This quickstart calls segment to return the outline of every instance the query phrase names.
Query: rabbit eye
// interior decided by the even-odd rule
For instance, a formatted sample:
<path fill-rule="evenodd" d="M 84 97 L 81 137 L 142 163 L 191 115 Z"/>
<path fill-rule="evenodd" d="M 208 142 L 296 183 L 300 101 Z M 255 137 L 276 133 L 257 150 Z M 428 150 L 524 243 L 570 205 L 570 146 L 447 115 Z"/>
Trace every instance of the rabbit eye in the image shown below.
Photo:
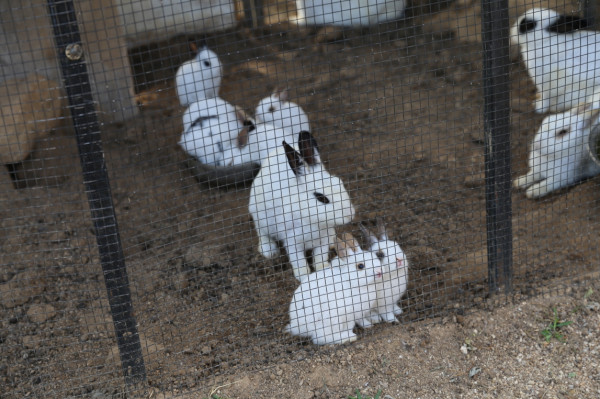
<path fill-rule="evenodd" d="M 520 22 L 519 27 L 519 32 L 523 34 L 534 29 L 536 27 L 537 23 L 536 21 L 525 18 Z"/>
<path fill-rule="evenodd" d="M 275 111 L 275 107 L 274 106 L 271 106 L 271 108 L 270 106 L 268 110 L 271 114 L 272 113 Z"/>
<path fill-rule="evenodd" d="M 360 270 L 364 269 L 365 267 L 366 266 L 362 263 L 358 263 L 360 264 L 357 264 L 357 268 Z"/>
<path fill-rule="evenodd" d="M 210 65 L 210 62 L 208 61 L 204 61 L 204 65 L 207 67 L 211 66 Z"/>
<path fill-rule="evenodd" d="M 561 137 L 565 136 L 568 132 L 568 130 L 564 129 L 560 130 L 556 135 L 557 137 Z"/>
<path fill-rule="evenodd" d="M 378 251 L 377 250 L 376 255 L 380 260 L 384 258 L 385 257 L 385 253 L 384 255 L 383 251 Z"/>
<path fill-rule="evenodd" d="M 320 202 L 325 204 L 329 204 L 330 202 L 329 200 L 325 195 L 321 193 L 315 192 L 314 195 L 316 199 Z"/>

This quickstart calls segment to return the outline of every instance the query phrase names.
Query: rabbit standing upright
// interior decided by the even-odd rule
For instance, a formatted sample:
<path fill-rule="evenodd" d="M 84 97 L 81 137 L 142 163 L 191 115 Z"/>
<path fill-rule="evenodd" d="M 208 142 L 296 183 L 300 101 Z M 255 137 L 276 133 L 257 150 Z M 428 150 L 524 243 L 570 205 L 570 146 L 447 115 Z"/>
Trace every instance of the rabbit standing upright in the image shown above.
<path fill-rule="evenodd" d="M 224 152 L 237 144 L 240 134 L 247 126 L 244 116 L 231 104 L 221 98 L 204 98 L 192 103 L 183 116 L 183 132 L 179 144 L 187 153 L 197 158 L 201 163 L 216 166 L 222 166 L 224 162 Z"/>
<path fill-rule="evenodd" d="M 326 266 L 330 246 L 335 243 L 335 226 L 348 223 L 353 219 L 355 211 L 348 194 L 341 179 L 328 173 L 321 162 L 316 141 L 309 132 L 299 132 L 295 149 L 285 141 L 262 162 L 260 171 L 251 186 L 249 208 L 259 240 L 259 252 L 269 259 L 279 253 L 278 241 L 286 248 L 295 277 L 299 279 L 310 272 L 305 251 L 312 249 L 314 268 L 320 270 Z"/>
<path fill-rule="evenodd" d="M 573 16 L 562 15 L 551 9 L 533 8 L 518 18 L 510 32 L 512 44 L 518 45 L 529 74 L 538 89 L 537 98 L 534 105 L 537 113 L 566 111 L 585 101 L 593 92 L 594 88 L 600 84 L 600 52 L 596 49 L 600 48 L 600 32 L 585 30 L 586 20 Z"/>
<path fill-rule="evenodd" d="M 368 246 L 367 250 L 373 253 L 382 261 L 383 273 L 383 278 L 376 283 L 376 299 L 372 305 L 370 310 L 358 324 L 364 328 L 367 328 L 374 324 L 381 322 L 393 323 L 397 321 L 396 316 L 400 315 L 403 311 L 398 302 L 405 293 L 407 289 L 408 275 L 408 261 L 403 251 L 400 247 L 398 243 L 388 238 L 386 230 L 381 220 L 377 220 L 376 233 L 370 232 L 362 223 L 360 226 L 362 233 L 366 236 Z"/>
<path fill-rule="evenodd" d="M 358 27 L 372 25 L 399 18 L 403 16 L 406 6 L 405 0 L 296 0 L 297 16 L 293 21 L 299 25 L 322 25 L 327 24 Z"/>
<path fill-rule="evenodd" d="M 375 284 L 382 279 L 382 269 L 381 262 L 373 252 L 361 250 L 351 235 L 346 235 L 344 240 L 336 240 L 336 249 L 338 256 L 332 260 L 332 267 L 315 272 L 303 278 L 295 291 L 289 308 L 290 322 L 285 329 L 288 333 L 298 336 L 310 337 L 315 345 L 338 344 L 354 341 L 358 338 L 352 331 L 357 321 L 361 319 L 368 313 L 372 303 L 376 298 Z"/>
<path fill-rule="evenodd" d="M 208 98 L 213 98 L 218 96 L 221 82 L 222 68 L 219 58 L 214 52 L 205 47 L 203 47 L 194 58 L 183 63 L 178 69 L 175 76 L 177 93 L 181 106 L 188 106 L 201 99 Z"/>
<path fill-rule="evenodd" d="M 532 142 L 528 163 L 529 169 L 528 173 L 516 179 L 513 184 L 515 188 L 526 189 L 526 197 L 531 198 L 538 198 L 546 195 L 553 191 L 569 186 L 583 179 L 600 174 L 600 167 L 594 163 L 589 154 L 586 146 L 592 129 L 599 123 L 600 107 L 598 101 L 582 104 L 567 112 L 547 116 L 542 123 Z"/>

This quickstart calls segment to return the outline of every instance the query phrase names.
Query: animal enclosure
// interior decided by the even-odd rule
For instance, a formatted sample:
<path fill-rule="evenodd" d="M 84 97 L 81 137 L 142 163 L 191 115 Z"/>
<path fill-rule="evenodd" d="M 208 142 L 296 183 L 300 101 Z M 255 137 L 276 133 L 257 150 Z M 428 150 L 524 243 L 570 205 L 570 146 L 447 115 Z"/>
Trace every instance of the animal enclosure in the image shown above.
<path fill-rule="evenodd" d="M 317 343 L 352 345 L 339 335 L 295 334 L 293 298 L 306 281 L 343 281 L 314 275 L 342 270 L 353 256 L 363 256 L 351 265 L 373 263 L 373 279 L 347 289 L 349 297 L 364 306 L 345 328 L 352 340 L 372 342 L 419 320 L 437 320 L 500 300 L 535 295 L 577 277 L 597 278 L 600 250 L 599 170 L 587 151 L 596 149 L 585 141 L 598 123 L 600 106 L 592 77 L 577 79 L 563 66 L 551 70 L 549 87 L 535 81 L 530 64 L 538 56 L 523 47 L 527 21 L 552 22 L 555 15 L 524 14 L 533 7 L 556 10 L 556 15 L 594 15 L 582 3 L 565 1 L 465 2 L 345 1 L 348 13 L 314 1 L 149 1 L 135 0 L 19 2 L 0 1 L 1 119 L 0 158 L 5 167 L 0 176 L 1 221 L 0 240 L 0 398 L 143 397 L 150 388 L 174 396 L 204 392 L 238 370 L 263 370 L 279 359 L 299 360 L 336 348 Z M 402 249 L 396 252 L 390 311 L 367 313 L 388 271 L 374 248 L 383 235 Z M 567 156 L 543 158 L 542 134 L 554 128 Z M 178 69 L 196 59 L 200 78 L 190 72 L 192 85 L 178 84 Z M 569 16 L 553 35 L 594 30 L 594 24 L 575 26 Z M 267 118 L 285 104 L 294 103 L 301 111 L 270 122 Z M 185 91 L 213 93 L 182 101 Z M 555 187 L 537 186 L 542 177 L 558 181 Z M 540 101 L 550 98 L 555 109 L 541 109 Z M 206 130 L 212 140 L 226 132 L 227 140 L 206 142 Z M 258 159 L 243 152 L 256 144 Z M 258 105 L 267 98 L 266 112 Z"/>

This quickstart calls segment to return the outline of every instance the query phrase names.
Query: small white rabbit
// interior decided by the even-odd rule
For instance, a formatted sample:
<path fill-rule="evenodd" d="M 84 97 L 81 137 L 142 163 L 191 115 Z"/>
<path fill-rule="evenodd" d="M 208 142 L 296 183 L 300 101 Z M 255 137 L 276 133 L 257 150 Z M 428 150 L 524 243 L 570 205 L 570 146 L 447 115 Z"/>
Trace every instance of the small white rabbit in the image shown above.
<path fill-rule="evenodd" d="M 376 300 L 372 305 L 370 310 L 363 319 L 358 322 L 361 327 L 367 328 L 377 323 L 382 322 L 392 323 L 397 321 L 396 316 L 404 312 L 398 303 L 407 290 L 408 274 L 408 261 L 403 251 L 400 247 L 398 243 L 389 239 L 385 228 L 381 220 L 378 220 L 376 226 L 377 230 L 376 234 L 368 230 L 361 223 L 360 227 L 363 234 L 367 237 L 368 251 L 373 253 L 382 261 L 383 273 L 383 278 L 375 283 L 376 293 Z"/>
<path fill-rule="evenodd" d="M 352 331 L 357 321 L 361 319 L 369 311 L 371 304 L 376 298 L 375 283 L 382 279 L 382 271 L 381 262 L 372 252 L 361 250 L 351 235 L 345 235 L 345 243 L 340 240 L 336 240 L 336 248 L 338 256 L 332 260 L 332 267 L 321 270 L 304 277 L 295 291 L 289 308 L 290 322 L 284 330 L 295 336 L 310 337 L 315 345 L 338 344 L 355 341 L 357 337 Z"/>
<path fill-rule="evenodd" d="M 511 29 L 511 40 L 513 44 L 518 45 L 529 74 L 538 90 L 537 98 L 534 104 L 537 113 L 556 112 L 566 111 L 585 101 L 593 92 L 594 88 L 600 84 L 600 58 L 597 48 L 600 44 L 600 33 L 583 29 L 587 26 L 585 20 L 575 16 L 562 15 L 551 9 L 533 8 L 519 17 Z"/>
<path fill-rule="evenodd" d="M 252 217 L 259 240 L 259 252 L 269 259 L 279 254 L 278 242 L 281 242 L 286 249 L 295 277 L 298 279 L 310 273 L 305 251 L 311 249 L 315 271 L 327 266 L 329 248 L 335 241 L 335 226 L 349 223 L 356 213 L 341 179 L 328 173 L 321 162 L 316 142 L 310 132 L 300 132 L 297 141 L 297 150 L 285 141 L 262 162 L 260 171 L 253 182 L 250 193 L 249 211 Z"/>
<path fill-rule="evenodd" d="M 293 146 L 300 131 L 309 131 L 308 117 L 301 107 L 294 103 L 287 101 L 288 97 L 287 90 L 280 91 L 276 90 L 272 95 L 261 100 L 255 111 L 256 125 L 249 133 L 246 146 L 234 147 L 225 152 L 225 165 L 237 165 L 249 162 L 259 163 L 267 157 L 269 153 L 279 147 L 284 140 Z"/>
<path fill-rule="evenodd" d="M 203 164 L 217 166 L 223 166 L 224 161 L 224 151 L 237 145 L 241 133 L 245 127 L 243 115 L 231 104 L 221 98 L 205 98 L 192 103 L 182 117 L 184 131 L 178 144 L 189 154 L 195 157 Z"/>
<path fill-rule="evenodd" d="M 299 25 L 320 25 L 327 24 L 358 27 L 371 25 L 399 18 L 403 16 L 406 6 L 406 0 L 296 0 L 297 17 L 292 20 Z"/>
<path fill-rule="evenodd" d="M 310 131 L 309 119 L 307 115 L 301 107 L 295 103 L 288 101 L 288 92 L 285 88 L 284 90 L 275 90 L 272 95 L 261 100 L 258 105 L 255 111 L 255 116 L 257 123 L 269 123 L 279 127 L 292 130 L 292 134 L 297 134 L 301 131 Z"/>
<path fill-rule="evenodd" d="M 222 71 L 222 67 L 218 57 L 214 52 L 205 47 L 203 47 L 194 58 L 185 62 L 178 68 L 175 78 L 177 95 L 182 106 L 187 106 L 201 99 L 208 98 L 214 98 L 218 96 L 221 82 Z"/>
<path fill-rule="evenodd" d="M 531 198 L 538 198 L 546 195 L 553 191 L 572 185 L 585 178 L 591 177 L 600 173 L 600 167 L 593 162 L 587 150 L 587 143 L 592 128 L 597 125 L 600 114 L 600 108 L 598 103 L 585 103 L 567 112 L 546 116 L 533 140 L 528 161 L 529 170 L 527 174 L 519 177 L 512 183 L 515 188 L 526 189 L 526 197 Z"/>

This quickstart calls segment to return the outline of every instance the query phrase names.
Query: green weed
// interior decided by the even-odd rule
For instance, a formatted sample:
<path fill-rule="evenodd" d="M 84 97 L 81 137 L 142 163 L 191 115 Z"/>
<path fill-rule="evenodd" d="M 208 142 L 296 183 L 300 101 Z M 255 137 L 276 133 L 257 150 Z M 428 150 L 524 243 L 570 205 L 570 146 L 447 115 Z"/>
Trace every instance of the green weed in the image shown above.
<path fill-rule="evenodd" d="M 556 308 L 553 308 L 553 314 L 550 322 L 546 328 L 541 331 L 541 335 L 545 338 L 546 342 L 550 342 L 554 338 L 561 342 L 565 342 L 565 338 L 560 330 L 565 327 L 573 323 L 572 321 L 561 321 L 558 315 Z"/>

